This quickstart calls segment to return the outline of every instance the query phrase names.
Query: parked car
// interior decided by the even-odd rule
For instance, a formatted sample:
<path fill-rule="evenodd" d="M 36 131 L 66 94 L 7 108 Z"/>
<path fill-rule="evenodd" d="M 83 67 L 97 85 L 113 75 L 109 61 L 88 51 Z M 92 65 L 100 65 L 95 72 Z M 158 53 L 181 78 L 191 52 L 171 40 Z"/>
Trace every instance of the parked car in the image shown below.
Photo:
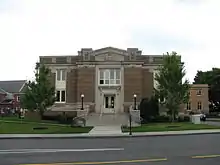
<path fill-rule="evenodd" d="M 200 120 L 202 121 L 206 121 L 206 115 L 204 114 L 200 114 Z"/>

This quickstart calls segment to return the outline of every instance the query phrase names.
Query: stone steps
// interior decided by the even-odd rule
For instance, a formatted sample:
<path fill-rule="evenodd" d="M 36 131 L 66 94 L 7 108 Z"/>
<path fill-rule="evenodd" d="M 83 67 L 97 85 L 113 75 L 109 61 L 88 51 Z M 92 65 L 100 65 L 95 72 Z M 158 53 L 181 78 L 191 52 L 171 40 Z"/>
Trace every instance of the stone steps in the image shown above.
<path fill-rule="evenodd" d="M 123 113 L 125 114 L 102 114 L 102 115 L 94 113 L 90 113 L 88 117 L 86 123 L 87 126 L 105 126 L 124 125 L 128 123 L 128 119 L 127 114 Z"/>

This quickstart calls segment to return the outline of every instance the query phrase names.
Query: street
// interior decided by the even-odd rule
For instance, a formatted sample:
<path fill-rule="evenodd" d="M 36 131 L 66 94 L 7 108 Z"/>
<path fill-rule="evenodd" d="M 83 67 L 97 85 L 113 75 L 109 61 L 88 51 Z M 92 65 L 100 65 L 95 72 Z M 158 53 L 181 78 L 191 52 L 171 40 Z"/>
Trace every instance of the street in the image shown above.
<path fill-rule="evenodd" d="M 153 165 L 151 164 L 160 165 L 186 165 L 184 164 L 193 165 L 197 164 L 202 165 L 208 165 L 206 164 L 218 165 L 220 161 L 220 144 L 218 140 L 220 139 L 220 134 L 211 134 L 207 135 L 192 135 L 178 136 L 156 137 L 119 138 L 115 138 L 79 139 L 22 139 L 0 140 L 0 160 L 2 165 L 31 164 L 54 164 L 59 165 L 57 163 L 68 165 L 85 164 L 132 164 L 130 165 L 138 164 Z"/>

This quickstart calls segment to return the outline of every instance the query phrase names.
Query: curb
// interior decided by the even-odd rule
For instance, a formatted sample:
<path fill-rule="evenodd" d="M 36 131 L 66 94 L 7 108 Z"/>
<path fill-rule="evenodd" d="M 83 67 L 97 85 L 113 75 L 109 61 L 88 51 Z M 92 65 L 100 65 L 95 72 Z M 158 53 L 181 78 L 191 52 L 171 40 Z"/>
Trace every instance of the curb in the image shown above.
<path fill-rule="evenodd" d="M 42 134 L 42 135 L 27 136 L 18 135 L 13 136 L 7 135 L 9 136 L 0 136 L 0 140 L 9 139 L 87 139 L 108 138 L 130 138 L 147 137 L 156 137 L 173 136 L 179 136 L 196 135 L 201 135 L 216 134 L 220 134 L 220 130 L 219 132 L 203 132 L 185 133 L 180 133 L 172 134 L 167 133 L 161 134 L 135 134 L 131 135 L 127 134 L 113 135 L 79 135 L 81 134 L 76 135 L 72 135 L 66 136 L 58 135 L 46 136 Z"/>

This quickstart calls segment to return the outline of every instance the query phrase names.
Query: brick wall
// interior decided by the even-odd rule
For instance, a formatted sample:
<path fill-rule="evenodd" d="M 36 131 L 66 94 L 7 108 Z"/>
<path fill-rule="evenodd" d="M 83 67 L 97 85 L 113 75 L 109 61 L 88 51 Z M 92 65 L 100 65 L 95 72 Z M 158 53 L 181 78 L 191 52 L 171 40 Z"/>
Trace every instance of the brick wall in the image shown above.
<path fill-rule="evenodd" d="M 141 101 L 140 100 L 142 96 L 142 68 L 124 68 L 124 101 L 127 102 L 133 102 L 133 95 L 136 94 L 137 96 L 137 101 Z"/>
<path fill-rule="evenodd" d="M 154 85 L 154 80 L 153 73 L 148 70 L 150 69 L 142 69 L 142 90 L 143 88 L 142 97 L 145 98 L 145 97 L 149 98 L 153 95 Z"/>
<path fill-rule="evenodd" d="M 69 103 L 75 103 L 77 100 L 77 70 L 75 69 L 73 69 L 69 72 L 67 72 L 66 87 L 66 102 Z"/>
<path fill-rule="evenodd" d="M 87 67 L 88 68 L 84 67 L 86 68 L 78 68 L 77 71 L 77 88 L 76 86 L 77 92 L 77 102 L 80 102 L 81 100 L 81 99 L 80 95 L 83 93 L 85 97 L 84 96 L 84 101 L 87 102 L 94 102 L 95 100 L 95 68 Z"/>

